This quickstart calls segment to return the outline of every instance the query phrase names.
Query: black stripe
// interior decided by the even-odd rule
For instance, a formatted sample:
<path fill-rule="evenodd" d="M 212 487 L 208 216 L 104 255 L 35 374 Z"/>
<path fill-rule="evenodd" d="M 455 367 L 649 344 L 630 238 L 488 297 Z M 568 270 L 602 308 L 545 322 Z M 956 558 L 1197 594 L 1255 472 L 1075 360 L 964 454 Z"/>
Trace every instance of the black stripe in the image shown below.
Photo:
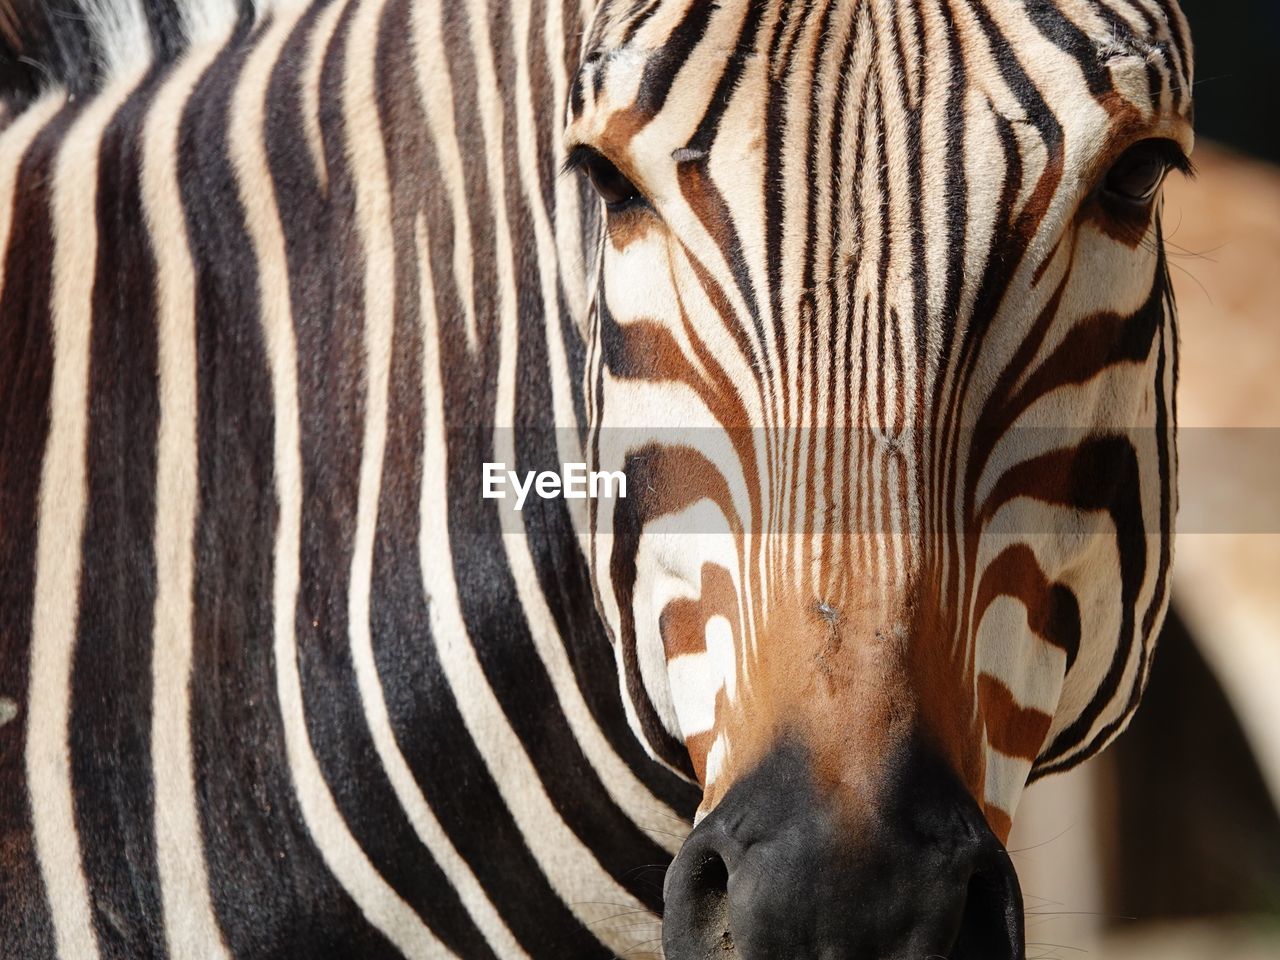
<path fill-rule="evenodd" d="M 183 26 L 182 6 L 174 0 L 139 0 L 141 9 L 146 22 L 156 62 L 161 64 L 170 62 L 180 54 L 188 45 Z"/>
<path fill-rule="evenodd" d="M 1125 438 L 1105 437 L 1085 442 L 1077 451 L 1072 465 L 1070 503 L 1084 510 L 1106 510 L 1113 521 L 1120 578 L 1118 599 L 1121 617 L 1111 664 L 1087 705 L 1070 725 L 1060 732 L 1042 753 L 1037 769 L 1037 776 L 1053 772 L 1060 767 L 1059 761 L 1088 740 L 1097 750 L 1107 738 L 1088 736 L 1094 723 L 1115 697 L 1133 650 L 1137 599 L 1147 568 L 1147 537 L 1142 521 L 1140 490 L 1140 468 L 1135 451 Z"/>
<path fill-rule="evenodd" d="M 960 301 L 963 288 L 965 249 L 967 239 L 969 186 L 965 163 L 966 126 L 964 102 L 968 86 L 968 76 L 960 45 L 958 33 L 949 4 L 940 4 L 940 11 L 945 25 L 946 63 L 949 69 L 946 90 L 945 124 L 946 136 L 943 148 L 946 164 L 944 195 L 947 201 L 945 218 L 947 258 L 940 312 L 941 342 L 939 348 L 942 370 L 946 369 L 960 322 Z M 936 376 L 932 406 L 936 411 L 943 406 L 943 387 L 946 376 Z M 938 66 L 935 54 L 935 73 Z"/>
<path fill-rule="evenodd" d="M 165 955 L 165 938 L 154 844 L 153 791 L 150 746 L 152 681 L 151 660 L 156 567 L 153 545 L 159 400 L 154 291 L 155 265 L 141 198 L 142 127 L 154 88 L 144 84 L 114 116 L 102 137 L 97 203 L 99 241 L 93 297 L 87 454 L 88 498 L 83 536 L 77 641 L 71 687 L 69 750 L 76 819 L 95 928 L 104 957 L 125 959 Z"/>
<path fill-rule="evenodd" d="M 660 5 L 660 0 L 634 0 L 631 10 L 626 15 L 631 18 L 622 37 L 622 46 L 630 43 L 658 9 Z"/>
<path fill-rule="evenodd" d="M 682 161 L 676 166 L 681 170 L 696 170 L 703 179 L 703 187 L 708 198 L 715 203 L 714 217 L 707 225 L 712 235 L 724 232 L 718 239 L 757 335 L 754 345 L 738 334 L 738 343 L 743 346 L 751 369 L 756 371 L 767 367 L 767 359 L 757 354 L 756 345 L 762 352 L 766 346 L 758 294 L 751 279 L 740 238 L 728 206 L 707 171 L 709 154 L 718 133 L 719 128 L 755 46 L 760 25 L 766 13 L 764 0 L 753 0 L 747 10 L 732 54 L 727 60 L 707 109 L 685 147 L 697 155 L 696 159 Z M 767 393 L 772 394 L 772 379 L 757 373 L 757 383 L 763 382 Z M 735 332 L 741 327 L 737 318 L 725 318 L 726 324 Z"/>
<path fill-rule="evenodd" d="M 651 53 L 647 59 L 636 98 L 636 107 L 650 117 L 655 116 L 662 110 L 677 75 L 694 50 L 704 37 L 712 16 L 718 8 L 719 4 L 698 2 L 689 4 L 680 22 L 667 36 L 661 48 Z"/>
<path fill-rule="evenodd" d="M 597 723 L 612 747 L 652 792 L 667 805 L 691 817 L 699 798 L 695 788 L 657 763 L 646 754 L 628 724 L 617 683 L 601 683 L 601 677 L 616 677 L 616 662 L 595 605 L 589 567 L 577 544 L 569 514 L 560 500 L 540 502 L 540 510 L 526 515 L 529 546 L 543 593 L 574 670 L 575 679 Z M 545 337 L 531 335 L 527 328 L 521 334 L 517 407 L 528 421 L 520 430 L 520 458 L 539 470 L 559 467 Z M 557 327 L 566 357 L 579 441 L 585 443 L 587 418 L 584 393 L 585 346 L 576 320 L 568 310 L 561 281 L 556 286 L 557 315 L 543 318 L 543 323 Z M 555 135 L 551 124 L 539 124 L 537 144 L 542 198 L 549 212 L 555 210 L 555 186 L 549 179 L 559 175 L 547 137 Z M 529 49 L 540 49 L 540 0 L 536 1 Z M 544 58 L 533 56 L 530 61 L 534 76 L 549 85 Z M 593 194 L 586 209 L 600 210 Z"/>
<path fill-rule="evenodd" d="M 919 91 L 920 101 L 912 102 L 909 73 L 911 69 L 907 61 L 908 51 L 914 49 L 921 78 L 924 72 L 923 59 L 925 47 L 924 30 L 921 20 L 917 15 L 911 44 L 905 44 L 899 20 L 894 17 L 894 40 L 896 60 L 899 66 L 898 93 L 903 105 L 907 127 L 904 137 L 910 154 L 907 166 L 906 200 L 909 208 L 908 236 L 910 243 L 910 262 L 914 268 L 910 271 L 912 283 L 911 320 L 916 340 L 918 368 L 924 369 L 926 351 L 929 340 L 929 319 L 927 301 L 929 262 L 925 254 L 924 242 L 925 234 L 923 204 L 923 168 L 925 152 L 921 121 L 923 110 L 923 85 Z M 907 402 L 901 396 L 905 391 L 905 385 L 900 391 L 900 402 Z M 922 382 L 917 384 L 917 389 L 922 389 Z"/>
<path fill-rule="evenodd" d="M 421 481 L 421 443 L 444 443 L 445 437 L 406 437 L 417 444 L 408 472 L 394 479 L 388 474 L 383 503 L 390 512 L 379 526 L 375 578 L 375 652 L 397 741 L 436 816 L 523 948 L 536 955 L 608 957 L 551 888 L 498 791 L 498 787 L 466 727 L 440 661 L 436 639 L 429 628 L 429 598 L 423 595 L 417 552 L 418 524 L 417 507 Z M 440 320 L 461 318 L 460 305 L 447 270 L 438 270 L 434 279 Z M 447 367 L 456 361 L 450 346 L 465 351 L 465 335 L 458 329 L 453 343 L 426 344 L 423 362 Z M 452 245 L 432 233 L 432 263 L 451 264 Z M 398 510 L 390 510 L 390 497 L 399 491 L 404 502 Z M 438 206 L 432 224 L 445 223 L 446 210 Z"/>
<path fill-rule="evenodd" d="M 798 8 L 799 4 L 784 4 L 780 10 L 767 46 L 767 62 L 770 66 L 768 93 L 764 110 L 764 139 L 765 143 L 764 178 L 765 256 L 770 311 L 773 321 L 776 356 L 772 358 L 772 370 L 766 372 L 769 382 L 777 381 L 781 388 L 781 410 L 790 410 L 790 377 L 777 375 L 789 368 L 786 323 L 781 299 L 782 251 L 784 217 L 783 164 L 782 151 L 789 119 L 788 112 L 787 82 L 793 65 L 790 58 L 780 56 L 780 49 L 792 11 Z"/>
<path fill-rule="evenodd" d="M 1154 0 L 1167 27 L 1173 52 L 1170 65 L 1175 98 L 1175 108 L 1180 111 L 1189 111 L 1192 93 L 1192 58 L 1186 42 L 1187 38 L 1179 27 L 1179 15 L 1175 5 L 1168 0 Z M 1147 10 L 1139 5 L 1139 10 L 1150 19 L 1155 19 Z"/>
<path fill-rule="evenodd" d="M 1073 58 L 1079 66 L 1091 94 L 1096 98 L 1115 90 L 1106 61 L 1098 57 L 1098 44 L 1064 15 L 1057 5 L 1057 0 L 1027 0 L 1026 15 L 1045 37 Z M 1112 12 L 1108 18 L 1115 29 L 1131 32 L 1122 20 Z M 989 15 L 984 7 L 979 10 L 979 18 L 985 25 Z M 1020 95 L 1019 87 L 1013 86 L 1014 95 Z M 1046 114 L 1027 114 L 1038 117 Z M 1002 44 L 1007 47 L 1007 40 Z"/>

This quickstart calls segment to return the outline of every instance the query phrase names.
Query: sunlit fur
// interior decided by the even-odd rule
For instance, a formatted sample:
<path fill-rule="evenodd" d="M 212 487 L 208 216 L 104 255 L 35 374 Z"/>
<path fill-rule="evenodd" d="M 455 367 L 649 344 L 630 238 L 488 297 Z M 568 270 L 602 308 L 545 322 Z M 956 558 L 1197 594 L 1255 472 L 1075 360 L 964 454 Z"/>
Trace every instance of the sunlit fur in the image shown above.
<path fill-rule="evenodd" d="M 888 758 L 907 737 L 930 745 L 960 777 L 1003 838 L 1026 779 L 1079 762 L 1116 734 L 1135 707 L 1165 604 L 1174 495 L 1175 337 L 1155 202 L 1128 206 L 1100 191 L 1116 158 L 1153 137 L 1175 167 L 1190 148 L 1190 46 L 1173 0 L 609 0 L 279 0 L 0 0 L 0 106 L 0 956 L 43 957 L 638 957 L 659 954 L 662 875 L 690 828 L 783 734 L 802 743 L 815 775 L 850 819 L 875 809 Z M 626 500 L 540 501 L 519 514 L 479 495 L 483 463 L 501 460 L 522 471 L 580 461 L 629 472 Z M 566 162 L 608 158 L 637 186 L 637 200 L 606 211 Z"/>
<path fill-rule="evenodd" d="M 703 813 L 784 734 L 799 735 L 852 806 L 867 802 L 889 750 L 914 731 L 942 749 L 1003 837 L 1027 779 L 1075 764 L 1119 733 L 1136 705 L 1165 606 L 1175 497 L 1172 438 L 1176 340 L 1155 204 L 1127 210 L 1099 192 L 1108 169 L 1130 146 L 1155 137 L 1190 149 L 1190 63 L 1186 27 L 1173 3 L 850 0 L 825 3 L 606 3 L 592 23 L 568 138 L 607 157 L 634 182 L 647 202 L 604 216 L 590 326 L 589 406 L 599 467 L 640 472 L 639 498 L 598 507 L 588 533 L 600 605 L 616 642 L 634 723 L 658 756 L 704 783 Z"/>

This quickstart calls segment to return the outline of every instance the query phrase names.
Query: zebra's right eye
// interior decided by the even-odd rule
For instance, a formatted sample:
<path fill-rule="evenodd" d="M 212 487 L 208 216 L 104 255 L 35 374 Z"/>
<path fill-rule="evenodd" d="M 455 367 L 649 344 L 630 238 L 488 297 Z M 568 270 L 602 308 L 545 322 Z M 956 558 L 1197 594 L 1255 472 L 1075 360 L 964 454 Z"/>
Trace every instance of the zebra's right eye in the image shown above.
<path fill-rule="evenodd" d="M 611 211 L 618 211 L 627 207 L 641 199 L 640 191 L 611 161 L 593 149 L 585 147 L 578 147 L 571 153 L 567 166 L 583 171 L 595 190 Z"/>
<path fill-rule="evenodd" d="M 1136 144 L 1124 153 L 1108 171 L 1104 184 L 1105 192 L 1112 197 L 1130 204 L 1147 204 L 1152 200 L 1170 168 L 1189 172 L 1190 164 L 1178 146 L 1171 141 L 1162 139 L 1149 139 Z"/>

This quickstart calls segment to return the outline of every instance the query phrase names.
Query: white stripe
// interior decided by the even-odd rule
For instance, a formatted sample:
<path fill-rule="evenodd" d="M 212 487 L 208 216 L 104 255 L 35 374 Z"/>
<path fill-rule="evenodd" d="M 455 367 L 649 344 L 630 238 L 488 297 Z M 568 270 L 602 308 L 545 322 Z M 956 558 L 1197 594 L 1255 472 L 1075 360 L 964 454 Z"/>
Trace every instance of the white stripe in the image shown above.
<path fill-rule="evenodd" d="M 312 749 L 304 715 L 295 624 L 296 605 L 299 588 L 302 479 L 296 345 L 290 302 L 284 239 L 262 137 L 267 80 L 297 14 L 277 21 L 262 39 L 246 66 L 231 109 L 230 142 L 242 203 L 259 268 L 263 333 L 268 355 L 275 417 L 274 446 L 276 493 L 280 509 L 274 553 L 273 625 L 277 688 L 289 767 L 302 815 L 323 860 L 366 917 L 401 952 L 412 958 L 430 958 L 448 954 L 417 915 L 381 877 L 351 834 L 335 802 Z"/>
<path fill-rule="evenodd" d="M 710 788 L 715 784 L 726 767 L 731 752 L 726 733 L 722 731 L 715 739 L 707 754 L 705 765 L 704 777 L 706 785 L 705 793 L 710 796 Z M 700 822 L 706 813 L 705 807 L 701 803 L 694 823 Z"/>
<path fill-rule="evenodd" d="M 109 78 L 120 76 L 129 71 L 139 72 L 149 64 L 152 56 L 151 36 L 140 0 L 83 0 L 83 11 L 89 32 L 96 44 L 103 68 L 103 75 Z"/>
<path fill-rule="evenodd" d="M 985 744 L 985 771 L 984 804 L 999 807 L 1012 819 L 1015 813 L 1032 766 L 1031 760 L 1005 754 L 989 744 Z"/>
<path fill-rule="evenodd" d="M 212 42 L 219 46 L 223 44 L 238 18 L 238 3 L 234 0 L 180 0 L 184 34 L 191 49 L 195 48 L 207 42 Z"/>
<path fill-rule="evenodd" d="M 1060 699 L 1066 663 L 1065 651 L 1038 637 L 1029 626 L 1027 609 L 1018 598 L 1002 594 L 991 602 L 974 628 L 974 676 L 986 675 L 1001 682 L 1020 706 L 1041 711 L 1051 717 L 1056 713 Z M 1037 537 L 1026 545 L 1033 550 L 1033 543 L 1049 538 Z M 979 568 L 987 566 L 980 557 Z"/>
<path fill-rule="evenodd" d="M 173 73 L 150 109 L 144 133 L 141 179 L 142 199 L 157 268 L 158 364 L 160 414 L 157 447 L 156 523 L 154 543 L 157 576 L 152 654 L 151 758 L 154 774 L 155 840 L 168 954 L 186 958 L 226 958 L 228 954 L 211 905 L 195 786 L 190 723 L 190 691 L 193 639 L 194 536 L 198 496 L 196 311 L 194 271 L 178 177 L 178 128 L 192 89 L 218 51 L 218 45 L 209 45 Z"/>
<path fill-rule="evenodd" d="M 716 699 L 722 689 L 730 702 L 735 702 L 738 663 L 732 626 L 724 615 L 716 614 L 707 620 L 704 630 L 705 650 L 673 657 L 668 664 L 671 693 L 679 721 L 681 733 L 686 740 L 695 734 L 713 730 L 716 720 Z"/>
<path fill-rule="evenodd" d="M 96 960 L 98 952 L 74 814 L 68 738 L 72 662 L 76 638 L 81 564 L 80 552 L 87 497 L 86 457 L 90 339 L 97 244 L 96 205 L 100 141 L 103 130 L 134 85 L 132 79 L 103 93 L 71 127 L 55 163 L 51 205 L 53 249 L 51 308 L 53 352 L 49 437 L 43 461 L 39 505 L 25 760 L 35 845 L 49 902 L 59 956 Z"/>

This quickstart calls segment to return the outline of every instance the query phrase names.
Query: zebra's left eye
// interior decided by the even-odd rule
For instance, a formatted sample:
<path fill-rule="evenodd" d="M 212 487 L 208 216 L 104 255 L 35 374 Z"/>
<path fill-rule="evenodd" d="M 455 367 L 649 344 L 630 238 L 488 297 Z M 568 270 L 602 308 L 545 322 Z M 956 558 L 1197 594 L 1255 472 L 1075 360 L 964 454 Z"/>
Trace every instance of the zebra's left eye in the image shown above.
<path fill-rule="evenodd" d="M 1108 195 L 1131 204 L 1146 204 L 1154 197 L 1169 169 L 1175 167 L 1184 167 L 1187 162 L 1179 147 L 1170 140 L 1150 139 L 1139 143 L 1127 150 L 1110 169 L 1104 182 L 1103 189 Z"/>
<path fill-rule="evenodd" d="M 571 153 L 566 166 L 581 170 L 610 210 L 617 211 L 627 207 L 641 199 L 641 192 L 612 162 L 598 152 L 590 148 L 580 146 Z"/>
<path fill-rule="evenodd" d="M 586 173 L 595 190 L 610 208 L 620 208 L 639 198 L 639 190 L 618 169 L 613 163 L 602 157 L 596 156 L 587 164 Z"/>

